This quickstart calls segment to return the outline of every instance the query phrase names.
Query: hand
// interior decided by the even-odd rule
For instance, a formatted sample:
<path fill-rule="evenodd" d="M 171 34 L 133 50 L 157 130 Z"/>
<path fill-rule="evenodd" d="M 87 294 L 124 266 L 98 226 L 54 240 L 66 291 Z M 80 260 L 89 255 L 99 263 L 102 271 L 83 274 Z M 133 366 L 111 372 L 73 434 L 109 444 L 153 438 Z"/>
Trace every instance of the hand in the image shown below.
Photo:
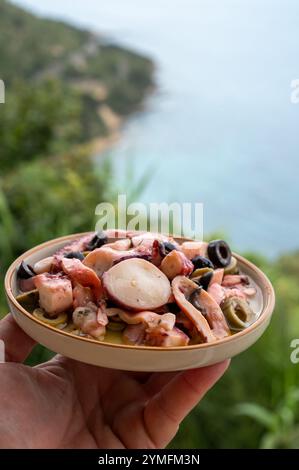
<path fill-rule="evenodd" d="M 164 448 L 175 435 L 183 419 L 222 375 L 228 367 L 228 361 L 212 366 L 183 372 L 146 374 L 125 372 L 90 366 L 58 355 L 48 362 L 32 368 L 22 364 L 35 343 L 17 325 L 10 314 L 0 322 L 0 339 L 4 340 L 6 348 L 6 363 L 0 363 L 0 448 Z"/>

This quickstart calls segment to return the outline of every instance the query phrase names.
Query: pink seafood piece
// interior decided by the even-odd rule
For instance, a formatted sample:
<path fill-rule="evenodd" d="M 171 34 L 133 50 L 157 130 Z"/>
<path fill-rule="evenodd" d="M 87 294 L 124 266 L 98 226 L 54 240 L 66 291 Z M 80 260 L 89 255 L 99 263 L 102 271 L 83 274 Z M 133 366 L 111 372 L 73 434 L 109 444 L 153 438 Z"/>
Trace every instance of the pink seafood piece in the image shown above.
<path fill-rule="evenodd" d="M 201 256 L 206 257 L 207 255 L 207 251 L 208 243 L 204 242 L 191 241 L 187 241 L 182 243 L 181 248 L 182 251 L 188 259 L 192 259 L 196 256 Z"/>
<path fill-rule="evenodd" d="M 222 286 L 217 283 L 211 284 L 210 282 L 207 293 L 215 300 L 219 306 L 224 299 L 225 297 L 225 290 Z"/>
<path fill-rule="evenodd" d="M 210 326 L 216 338 L 220 339 L 230 335 L 230 331 L 223 313 L 220 307 L 213 297 L 207 292 L 202 288 L 199 294 L 199 300 L 201 307 L 202 305 L 202 310 L 205 315 Z"/>
<path fill-rule="evenodd" d="M 146 331 L 146 325 L 143 323 L 128 325 L 123 332 L 122 335 L 123 340 L 125 344 L 132 345 L 141 345 L 143 342 L 145 337 Z"/>
<path fill-rule="evenodd" d="M 19 279 L 18 283 L 19 287 L 22 292 L 28 292 L 35 289 L 35 284 L 34 282 L 35 276 L 27 279 Z"/>
<path fill-rule="evenodd" d="M 99 340 L 103 340 L 105 336 L 106 330 L 105 326 L 108 322 L 108 318 L 106 324 L 104 321 L 100 322 L 98 320 L 98 308 L 93 303 L 89 303 L 89 304 L 83 307 L 78 307 L 74 310 L 73 315 L 73 321 L 75 326 L 79 328 L 82 332 L 91 336 Z"/>
<path fill-rule="evenodd" d="M 175 299 L 177 303 L 182 310 L 185 315 L 190 319 L 195 326 L 200 336 L 204 342 L 211 342 L 215 340 L 215 337 L 212 331 L 207 320 L 198 309 L 193 306 L 187 299 L 194 290 L 199 287 L 189 279 L 183 276 L 178 276 L 172 280 L 172 288 Z"/>
<path fill-rule="evenodd" d="M 187 345 L 189 341 L 189 337 L 175 326 L 176 316 L 171 313 L 167 313 L 160 315 L 150 311 L 139 312 L 134 314 L 124 311 L 118 314 L 120 318 L 131 326 L 143 325 L 143 327 L 135 328 L 125 328 L 123 335 L 125 342 L 132 344 L 143 344 L 151 346 L 158 346 L 165 347 Z"/>
<path fill-rule="evenodd" d="M 209 286 L 210 286 L 216 283 L 217 284 L 221 285 L 223 280 L 224 273 L 224 269 L 223 268 L 219 268 L 213 271 L 213 275 L 211 280 L 209 284 Z"/>
<path fill-rule="evenodd" d="M 77 283 L 75 283 L 75 287 L 73 289 L 73 305 L 74 309 L 78 307 L 82 307 L 86 306 L 89 302 L 93 302 L 95 300 L 94 297 L 92 290 L 88 287 L 84 287 L 81 285 Z"/>
<path fill-rule="evenodd" d="M 236 297 L 238 297 L 242 299 L 246 300 L 246 295 L 242 289 L 236 288 L 224 288 L 225 294 L 225 298 Z"/>
<path fill-rule="evenodd" d="M 131 242 L 130 238 L 126 238 L 118 240 L 117 240 L 113 242 L 105 244 L 106 249 L 107 247 L 111 248 L 115 250 L 123 251 L 125 250 L 129 250 L 131 246 Z"/>
<path fill-rule="evenodd" d="M 130 238 L 145 232 L 136 231 L 132 230 L 116 229 L 106 229 L 105 231 L 104 229 L 104 234 L 109 238 L 113 239 L 114 238 Z"/>
<path fill-rule="evenodd" d="M 97 301 L 103 297 L 103 291 L 102 284 L 100 280 L 94 271 L 83 264 L 80 260 L 73 258 L 63 258 L 61 262 L 62 267 L 63 271 L 67 274 L 74 283 L 78 283 L 85 287 L 89 287 L 92 291 L 96 301 Z"/>
<path fill-rule="evenodd" d="M 72 285 L 69 279 L 60 275 L 41 274 L 34 277 L 34 282 L 35 286 L 38 290 L 39 294 L 39 302 L 41 307 L 50 315 L 56 315 L 72 307 L 73 301 L 72 289 Z"/>
<path fill-rule="evenodd" d="M 117 250 L 110 247 L 110 246 L 105 245 L 100 248 L 94 250 L 87 255 L 83 262 L 83 264 L 91 269 L 100 277 L 107 271 L 115 264 L 126 259 L 135 258 L 151 258 L 151 251 L 143 247 L 136 248 L 129 250 Z"/>
<path fill-rule="evenodd" d="M 189 337 L 182 331 L 176 327 L 169 331 L 164 332 L 155 327 L 146 332 L 144 343 L 148 346 L 164 347 L 168 348 L 171 347 L 184 346 L 188 345 L 189 341 Z"/>
<path fill-rule="evenodd" d="M 176 250 L 172 250 L 168 255 L 166 255 L 161 264 L 160 268 L 165 275 L 171 280 L 175 278 L 176 276 L 180 275 L 187 276 L 191 274 L 194 268 L 193 263 L 188 259 L 184 253 Z"/>
<path fill-rule="evenodd" d="M 81 252 L 86 250 L 89 243 L 96 234 L 96 232 L 92 233 L 81 237 L 82 238 L 77 239 L 66 245 L 60 249 L 54 255 L 59 257 L 72 252 Z"/>
<path fill-rule="evenodd" d="M 245 275 L 225 275 L 222 282 L 223 287 L 233 287 L 240 284 L 241 285 L 247 285 L 249 284 L 249 280 L 247 276 Z"/>
<path fill-rule="evenodd" d="M 140 233 L 132 237 L 132 244 L 135 248 L 136 247 L 140 245 L 146 246 L 147 248 L 151 248 L 155 240 L 157 240 L 163 242 L 171 241 L 171 239 L 165 235 L 158 233 L 146 232 L 144 232 L 140 234 Z"/>
<path fill-rule="evenodd" d="M 127 312 L 124 310 L 120 310 L 118 314 L 121 320 L 129 324 L 134 324 L 143 323 L 149 326 L 154 325 L 169 331 L 173 328 L 175 324 L 176 318 L 174 314 L 169 312 L 161 315 L 151 311 L 144 311 L 135 313 Z"/>

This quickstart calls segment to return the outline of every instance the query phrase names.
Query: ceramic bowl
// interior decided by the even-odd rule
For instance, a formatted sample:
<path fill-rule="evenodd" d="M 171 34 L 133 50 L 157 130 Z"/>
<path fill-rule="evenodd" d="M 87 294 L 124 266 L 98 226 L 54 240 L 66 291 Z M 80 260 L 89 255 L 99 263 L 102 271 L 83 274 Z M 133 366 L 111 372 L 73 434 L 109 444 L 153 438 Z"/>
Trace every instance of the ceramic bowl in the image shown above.
<path fill-rule="evenodd" d="M 164 348 L 160 347 L 134 346 L 104 342 L 99 342 L 92 339 L 72 335 L 47 325 L 35 318 L 16 301 L 17 289 L 16 270 L 23 259 L 31 265 L 40 260 L 51 255 L 57 250 L 69 242 L 85 234 L 76 234 L 55 239 L 34 247 L 15 260 L 8 270 L 5 279 L 5 290 L 10 309 L 18 325 L 32 338 L 53 351 L 82 362 L 105 367 L 133 371 L 174 371 L 210 365 L 232 357 L 246 350 L 258 340 L 269 324 L 275 304 L 275 297 L 272 285 L 266 276 L 253 264 L 239 255 L 234 254 L 238 261 L 242 271 L 250 277 L 257 287 L 258 292 L 253 305 L 255 311 L 259 313 L 258 319 L 248 328 L 229 337 L 210 343 L 181 347 Z"/>

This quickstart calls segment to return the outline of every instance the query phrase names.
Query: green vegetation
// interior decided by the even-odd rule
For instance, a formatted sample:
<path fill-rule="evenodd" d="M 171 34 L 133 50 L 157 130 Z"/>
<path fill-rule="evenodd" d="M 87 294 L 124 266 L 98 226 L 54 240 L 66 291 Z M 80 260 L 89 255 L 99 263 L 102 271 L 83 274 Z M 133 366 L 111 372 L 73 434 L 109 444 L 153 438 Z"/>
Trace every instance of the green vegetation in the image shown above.
<path fill-rule="evenodd" d="M 13 125 L 14 112 L 22 112 L 22 102 L 16 103 L 14 97 L 21 94 L 25 103 L 29 100 L 39 100 L 39 93 L 43 94 L 44 81 L 52 80 L 59 81 L 60 89 L 50 90 L 47 98 L 44 94 L 43 99 L 53 100 L 47 111 L 51 114 L 43 119 L 40 125 L 55 116 L 55 121 L 59 127 L 64 118 L 57 107 L 57 98 L 62 106 L 62 112 L 73 105 L 74 109 L 67 109 L 71 116 L 78 120 L 79 129 L 77 129 L 76 141 L 86 141 L 95 137 L 106 136 L 109 132 L 109 124 L 102 118 L 101 109 L 108 107 L 118 115 L 127 115 L 139 108 L 148 91 L 153 85 L 153 65 L 152 61 L 133 52 L 107 42 L 93 34 L 58 21 L 39 18 L 13 5 L 5 0 L 0 0 L 0 61 L 1 79 L 5 82 L 8 93 L 6 100 L 12 113 L 12 117 L 8 112 L 4 122 Z M 31 115 L 31 119 L 39 119 L 43 113 L 45 103 L 40 102 L 39 114 Z M 56 120 L 56 113 L 60 113 L 61 120 Z M 19 138 L 27 129 L 20 129 Z M 48 129 L 44 129 L 46 140 L 48 136 Z M 1 128 L 3 121 L 2 115 L 0 124 Z"/>
<path fill-rule="evenodd" d="M 105 135 L 107 128 L 99 116 L 98 107 L 104 104 L 123 116 L 140 106 L 145 92 L 151 85 L 152 66 L 151 62 L 119 47 L 99 43 L 90 33 L 73 28 L 62 23 L 38 19 L 4 1 L 0 0 L 0 69 L 7 84 L 7 101 L 0 108 L 0 286 L 0 312 L 4 315 L 7 309 L 2 286 L 4 273 L 13 259 L 25 250 L 48 239 L 68 233 L 89 230 L 94 227 L 94 208 L 100 201 L 114 199 L 113 171 L 109 162 L 105 162 L 95 170 L 88 146 L 81 143 L 95 135 Z M 290 362 L 290 342 L 299 335 L 299 253 L 292 253 L 270 263 L 258 255 L 247 255 L 269 275 L 276 289 L 277 305 L 272 324 L 260 341 L 249 350 L 233 360 L 229 371 L 183 424 L 171 446 L 184 448 L 299 447 L 299 366 Z M 38 364 L 53 354 L 38 345 L 28 360 L 29 364 Z M 96 99 L 94 81 L 89 92 L 82 91 L 82 83 L 87 80 L 97 80 L 98 92 Z M 132 192 L 136 198 L 146 178 Z M 78 51 L 84 50 L 84 58 Z"/>

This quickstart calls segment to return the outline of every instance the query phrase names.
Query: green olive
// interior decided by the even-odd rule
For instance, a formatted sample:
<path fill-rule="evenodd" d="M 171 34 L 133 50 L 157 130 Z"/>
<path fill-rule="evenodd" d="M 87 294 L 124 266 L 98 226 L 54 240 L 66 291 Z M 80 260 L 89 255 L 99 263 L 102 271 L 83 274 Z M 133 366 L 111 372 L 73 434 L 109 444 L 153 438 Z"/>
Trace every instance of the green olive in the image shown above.
<path fill-rule="evenodd" d="M 33 290 L 28 292 L 27 292 L 17 296 L 16 299 L 20 305 L 26 309 L 27 310 L 31 312 L 36 308 L 38 307 L 39 297 L 39 295 L 38 290 Z"/>
<path fill-rule="evenodd" d="M 238 272 L 238 263 L 236 258 L 232 256 L 230 264 L 226 267 L 224 269 L 224 275 L 229 274 L 237 274 Z"/>
<path fill-rule="evenodd" d="M 205 268 L 200 268 L 195 270 L 191 275 L 190 277 L 191 279 L 195 278 L 199 278 L 200 277 L 208 272 L 212 272 L 213 270 L 214 269 L 207 267 L 203 267 Z"/>
<path fill-rule="evenodd" d="M 123 331 L 127 325 L 123 322 L 116 321 L 118 322 L 112 321 L 110 320 L 108 324 L 107 325 L 107 329 L 111 331 Z"/>
<path fill-rule="evenodd" d="M 56 327 L 59 325 L 66 324 L 68 320 L 68 317 L 66 313 L 61 313 L 55 317 L 51 318 L 47 316 L 46 317 L 46 312 L 41 308 L 36 308 L 33 312 L 33 316 L 45 323 L 54 327 Z"/>
<path fill-rule="evenodd" d="M 254 318 L 254 314 L 251 308 L 245 299 L 242 299 L 238 297 L 232 297 L 224 300 L 221 305 L 221 308 L 224 314 L 228 324 L 231 330 L 239 331 L 246 328 L 253 322 Z"/>

